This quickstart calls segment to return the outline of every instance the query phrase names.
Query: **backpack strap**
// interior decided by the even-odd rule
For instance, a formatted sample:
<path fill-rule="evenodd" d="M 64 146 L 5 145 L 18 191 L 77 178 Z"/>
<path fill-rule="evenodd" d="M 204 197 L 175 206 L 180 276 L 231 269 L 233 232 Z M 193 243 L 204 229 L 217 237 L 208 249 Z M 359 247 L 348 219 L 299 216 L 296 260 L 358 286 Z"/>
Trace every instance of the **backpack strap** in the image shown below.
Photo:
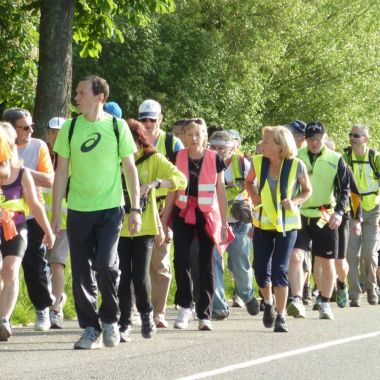
<path fill-rule="evenodd" d="M 173 135 L 171 132 L 166 132 L 165 141 L 165 145 L 166 155 L 169 160 L 174 164 L 175 157 L 173 147 L 174 136 Z"/>
<path fill-rule="evenodd" d="M 245 175 L 245 167 L 244 156 L 239 155 L 238 160 L 239 158 L 239 166 L 240 170 L 241 178 L 237 178 L 243 180 L 244 180 L 245 176 L 244 173 Z"/>
<path fill-rule="evenodd" d="M 280 188 L 281 200 L 287 198 L 287 191 L 289 176 L 293 161 L 292 159 L 284 159 L 281 172 L 280 175 Z"/>
<path fill-rule="evenodd" d="M 269 159 L 265 157 L 263 157 L 262 160 L 261 171 L 260 175 L 259 194 L 260 195 L 263 188 L 268 175 L 269 169 Z"/>
<path fill-rule="evenodd" d="M 343 149 L 343 150 L 346 155 L 347 155 L 348 160 L 348 164 L 351 168 L 352 166 L 352 148 L 353 147 L 349 146 Z"/>
<path fill-rule="evenodd" d="M 119 154 L 119 131 L 116 117 L 114 115 L 113 118 L 113 127 L 117 142 L 117 150 Z"/>
<path fill-rule="evenodd" d="M 72 138 L 77 118 L 77 115 L 73 117 L 70 125 L 68 136 L 68 141 L 69 145 L 70 145 Z"/>
<path fill-rule="evenodd" d="M 376 166 L 375 161 L 376 152 L 374 149 L 370 148 L 369 149 L 369 163 L 374 174 L 376 179 L 380 180 L 380 174 Z"/>
<path fill-rule="evenodd" d="M 152 152 L 150 152 L 142 156 L 138 159 L 135 162 L 135 166 L 139 165 L 140 164 L 150 157 L 151 156 L 157 152 L 154 151 Z"/>

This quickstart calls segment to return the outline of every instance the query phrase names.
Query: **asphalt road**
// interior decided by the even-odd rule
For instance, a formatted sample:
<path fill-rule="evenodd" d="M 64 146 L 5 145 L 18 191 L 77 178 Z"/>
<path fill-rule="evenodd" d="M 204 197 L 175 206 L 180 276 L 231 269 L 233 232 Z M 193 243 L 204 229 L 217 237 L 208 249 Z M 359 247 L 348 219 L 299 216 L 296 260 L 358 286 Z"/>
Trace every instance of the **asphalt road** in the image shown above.
<path fill-rule="evenodd" d="M 307 308 L 307 319 L 288 319 L 289 333 L 275 333 L 262 327 L 261 315 L 251 318 L 244 309 L 232 309 L 230 318 L 225 321 L 213 322 L 214 332 L 201 332 L 197 330 L 197 320 L 191 323 L 188 330 L 173 330 L 172 324 L 177 312 L 173 309 L 168 310 L 168 318 L 171 324 L 169 329 L 159 331 L 153 339 L 147 340 L 141 337 L 138 326 L 134 328 L 132 342 L 121 344 L 117 347 L 91 351 L 73 350 L 73 344 L 81 334 L 76 321 L 66 321 L 63 330 L 51 330 L 45 333 L 34 332 L 31 327 L 15 328 L 13 338 L 8 342 L 0 342 L 0 380 L 17 379 L 174 379 L 184 378 L 193 379 L 204 378 L 227 379 L 328 379 L 380 379 L 380 305 L 372 306 L 363 303 L 361 308 L 338 309 L 334 304 L 335 321 L 318 320 L 318 313 Z"/>

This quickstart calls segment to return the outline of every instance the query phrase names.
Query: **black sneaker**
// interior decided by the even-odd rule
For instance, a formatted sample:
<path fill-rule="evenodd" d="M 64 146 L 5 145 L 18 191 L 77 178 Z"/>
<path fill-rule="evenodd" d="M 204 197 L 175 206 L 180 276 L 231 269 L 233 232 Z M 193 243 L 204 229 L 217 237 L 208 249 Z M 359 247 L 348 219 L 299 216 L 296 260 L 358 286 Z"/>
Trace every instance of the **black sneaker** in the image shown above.
<path fill-rule="evenodd" d="M 144 338 L 152 338 L 153 336 L 156 332 L 156 326 L 154 322 L 153 316 L 151 312 L 148 313 L 142 314 L 141 315 L 141 333 Z"/>
<path fill-rule="evenodd" d="M 265 309 L 265 304 L 264 299 L 261 299 L 260 304 L 260 311 L 264 311 Z"/>
<path fill-rule="evenodd" d="M 275 318 L 274 305 L 265 304 L 264 306 L 263 323 L 266 328 L 271 328 L 273 327 Z"/>
<path fill-rule="evenodd" d="M 304 305 L 311 305 L 312 303 L 312 292 L 310 286 L 304 286 L 303 292 L 303 296 L 302 300 Z"/>
<path fill-rule="evenodd" d="M 255 315 L 259 314 L 260 310 L 260 305 L 256 298 L 254 296 L 251 301 L 247 302 L 246 305 L 247 310 L 250 315 L 255 316 Z"/>
<path fill-rule="evenodd" d="M 284 316 L 280 314 L 278 314 L 276 318 L 274 328 L 274 332 L 288 332 L 288 329 L 286 321 Z"/>

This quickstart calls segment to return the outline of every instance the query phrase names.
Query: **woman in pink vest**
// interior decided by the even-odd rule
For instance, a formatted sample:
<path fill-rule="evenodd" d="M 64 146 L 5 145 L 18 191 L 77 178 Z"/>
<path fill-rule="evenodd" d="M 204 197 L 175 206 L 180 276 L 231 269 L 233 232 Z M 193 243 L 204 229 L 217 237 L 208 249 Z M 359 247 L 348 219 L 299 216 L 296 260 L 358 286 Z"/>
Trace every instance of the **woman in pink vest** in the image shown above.
<path fill-rule="evenodd" d="M 174 239 L 174 264 L 177 287 L 175 298 L 175 303 L 180 306 L 179 314 L 174 323 L 174 328 L 185 329 L 192 316 L 192 288 L 190 268 L 191 260 L 190 247 L 195 236 L 199 241 L 199 295 L 196 306 L 197 315 L 199 322 L 198 330 L 212 330 L 211 322 L 212 302 L 214 291 L 214 272 L 213 247 L 216 245 L 221 253 L 233 236 L 229 230 L 226 213 L 227 207 L 227 201 L 224 184 L 224 173 L 225 165 L 215 152 L 206 148 L 207 138 L 207 132 L 206 125 L 203 119 L 190 119 L 183 127 L 183 141 L 187 149 L 181 150 L 176 153 L 176 165 L 186 176 L 188 180 L 188 186 L 185 190 L 169 193 L 162 220 L 165 229 L 171 214 L 173 218 L 172 225 Z"/>

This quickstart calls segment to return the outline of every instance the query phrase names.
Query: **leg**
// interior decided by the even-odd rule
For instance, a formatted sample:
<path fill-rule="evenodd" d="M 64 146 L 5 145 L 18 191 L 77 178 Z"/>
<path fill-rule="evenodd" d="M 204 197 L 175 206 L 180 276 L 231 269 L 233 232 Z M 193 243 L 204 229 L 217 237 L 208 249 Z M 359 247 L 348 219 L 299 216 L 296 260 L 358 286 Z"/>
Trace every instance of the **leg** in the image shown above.
<path fill-rule="evenodd" d="M 43 310 L 52 305 L 54 300 L 50 291 L 50 271 L 46 259 L 46 251 L 45 247 L 42 243 L 44 232 L 34 219 L 27 220 L 28 238 L 28 245 L 22 263 L 24 272 L 24 276 L 30 299 L 34 306 L 38 310 Z"/>
<path fill-rule="evenodd" d="M 289 266 L 289 280 L 293 297 L 298 297 L 302 299 L 303 288 L 304 284 L 304 278 L 303 263 L 305 255 L 305 251 L 297 248 L 295 248 L 292 252 L 290 259 Z"/>
<path fill-rule="evenodd" d="M 3 263 L 1 271 L 0 276 L 3 282 L 3 287 L 0 293 L 0 318 L 4 318 L 9 321 L 11 315 L 16 304 L 19 291 L 19 273 L 22 260 L 21 257 L 9 255 L 3 258 Z"/>
<path fill-rule="evenodd" d="M 318 285 L 321 292 L 321 296 L 329 300 L 332 294 L 335 282 L 336 277 L 335 266 L 335 261 L 332 259 L 328 259 L 316 256 L 315 259 L 315 265 L 317 266 L 319 265 L 321 269 L 320 283 Z"/>
<path fill-rule="evenodd" d="M 155 243 L 153 251 L 151 255 L 150 271 L 151 293 L 151 297 L 154 310 L 154 316 L 163 318 L 165 315 L 166 304 L 170 288 L 170 284 L 172 275 L 170 269 L 170 252 L 171 244 L 164 243 L 160 247 Z"/>
<path fill-rule="evenodd" d="M 221 257 L 217 249 L 214 247 L 213 251 L 215 267 L 214 270 L 214 281 L 215 291 L 213 301 L 213 319 L 225 319 L 229 314 L 229 307 L 225 295 L 223 273 L 224 275 L 223 261 L 223 257 Z"/>

